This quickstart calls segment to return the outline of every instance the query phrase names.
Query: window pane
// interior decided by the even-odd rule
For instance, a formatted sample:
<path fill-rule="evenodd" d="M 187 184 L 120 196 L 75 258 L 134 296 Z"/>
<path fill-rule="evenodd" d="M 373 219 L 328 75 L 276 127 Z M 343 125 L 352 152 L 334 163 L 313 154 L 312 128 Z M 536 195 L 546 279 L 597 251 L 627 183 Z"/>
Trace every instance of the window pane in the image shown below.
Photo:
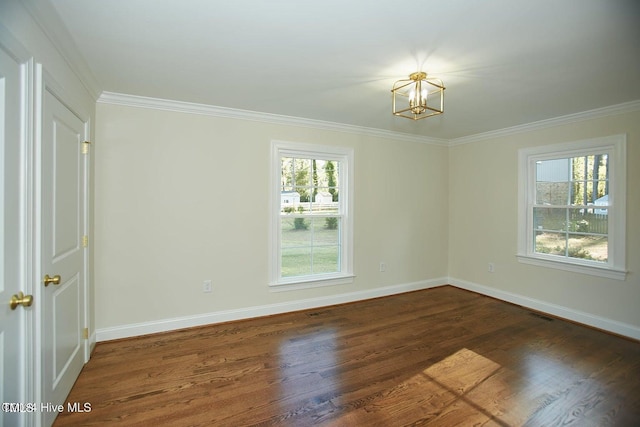
<path fill-rule="evenodd" d="M 608 241 L 607 236 L 597 235 L 581 235 L 569 234 L 569 241 L 568 256 L 572 258 L 576 258 L 588 260 L 606 262 L 608 259 Z"/>
<path fill-rule="evenodd" d="M 282 277 L 288 277 L 312 274 L 337 272 L 341 271 L 340 256 L 340 217 L 334 217 L 322 218 L 284 217 L 281 220 L 281 227 L 282 261 L 281 265 Z"/>
<path fill-rule="evenodd" d="M 323 187 L 317 189 L 317 191 L 314 197 L 313 211 L 316 213 L 339 213 L 339 207 L 337 201 L 334 201 L 334 197 L 329 188 Z"/>
<path fill-rule="evenodd" d="M 314 246 L 313 251 L 313 273 L 331 273 L 340 271 L 339 246 Z"/>
<path fill-rule="evenodd" d="M 293 174 L 293 158 L 287 157 L 281 157 L 281 187 L 287 186 L 291 187 L 294 185 Z"/>
<path fill-rule="evenodd" d="M 306 218 L 296 217 L 281 217 L 281 244 L 283 248 L 297 247 L 300 246 L 307 247 L 311 246 L 312 238 L 312 232 L 310 229 L 310 220 Z"/>
<path fill-rule="evenodd" d="M 297 212 L 298 208 L 300 205 L 300 196 L 292 187 L 286 186 L 288 187 L 284 187 L 280 194 L 280 214 L 291 214 Z"/>
<path fill-rule="evenodd" d="M 580 181 L 576 182 L 573 182 L 571 185 L 570 204 L 575 205 L 584 205 L 586 200 L 585 193 L 585 185 L 584 181 Z"/>
<path fill-rule="evenodd" d="M 588 159 L 587 161 L 588 156 L 583 156 L 579 157 L 575 157 L 570 159 L 571 165 L 571 179 L 577 181 L 583 181 L 587 180 L 587 167 Z"/>
<path fill-rule="evenodd" d="M 535 252 L 539 253 L 566 256 L 566 233 L 535 232 Z"/>
<path fill-rule="evenodd" d="M 565 182 L 569 181 L 570 174 L 569 173 L 569 159 L 565 158 L 558 159 L 555 159 L 539 161 L 536 162 L 536 180 L 542 182 Z"/>
<path fill-rule="evenodd" d="M 282 248 L 281 271 L 281 277 L 290 277 L 295 276 L 308 275 L 312 273 L 311 268 L 311 247 L 298 247 L 294 248 Z"/>
<path fill-rule="evenodd" d="M 598 199 L 604 196 L 608 193 L 608 179 L 609 175 L 608 166 L 608 156 L 605 154 L 595 154 L 585 156 L 575 157 L 571 159 L 572 177 L 573 182 L 571 194 L 572 204 L 580 204 L 585 205 L 593 203 Z"/>
<path fill-rule="evenodd" d="M 300 201 L 303 203 L 309 203 L 311 200 L 311 196 L 312 174 L 311 169 L 312 161 L 309 159 L 294 159 L 294 175 L 296 190 L 300 195 Z"/>
<path fill-rule="evenodd" d="M 568 203 L 569 187 L 569 182 L 536 182 L 536 204 L 557 205 L 565 205 Z"/>
<path fill-rule="evenodd" d="M 551 230 L 562 231 L 566 230 L 567 218 L 567 210 L 563 208 L 544 208 L 537 207 L 533 209 L 534 230 Z"/>
<path fill-rule="evenodd" d="M 573 182 L 571 185 L 571 205 L 586 205 L 593 204 L 594 201 L 599 198 L 598 193 L 598 183 L 591 181 L 581 181 L 577 182 Z"/>
<path fill-rule="evenodd" d="M 595 233 L 608 234 L 608 220 L 607 209 L 593 209 L 569 209 L 569 229 L 568 231 L 580 233 Z M 596 214 L 596 211 L 601 213 Z"/>
<path fill-rule="evenodd" d="M 589 227 L 588 229 L 590 233 L 601 234 L 609 234 L 608 226 L 609 222 L 608 209 L 593 209 L 592 213 L 585 215 L 585 219 L 589 222 Z"/>
<path fill-rule="evenodd" d="M 566 205 L 568 202 L 569 190 L 570 172 L 569 159 L 565 158 L 561 159 L 556 159 L 540 161 L 536 162 L 536 204 L 559 205 Z"/>
<path fill-rule="evenodd" d="M 606 192 L 608 191 L 608 185 L 607 181 L 584 181 L 572 183 L 572 204 L 577 205 L 606 204 L 608 203 L 608 197 Z"/>
<path fill-rule="evenodd" d="M 314 218 L 313 223 L 313 229 L 314 233 L 313 242 L 313 273 L 327 273 L 340 271 L 340 260 L 339 256 L 340 244 L 340 221 L 338 217 L 331 217 L 329 218 Z"/>
<path fill-rule="evenodd" d="M 339 186 L 339 168 L 340 162 L 334 161 L 327 161 L 323 166 L 322 170 L 323 172 L 323 178 L 320 180 L 319 185 L 337 190 Z"/>
<path fill-rule="evenodd" d="M 302 195 L 301 197 L 301 201 L 297 208 L 296 212 L 300 214 L 310 214 L 312 211 L 312 207 L 313 203 L 309 200 L 305 201 L 302 201 L 303 197 Z M 308 194 L 311 194 L 310 190 Z M 310 197 L 312 196 L 307 196 Z"/>
<path fill-rule="evenodd" d="M 313 228 L 313 243 L 315 246 L 324 245 L 337 245 L 340 241 L 340 218 L 336 217 L 328 217 L 326 218 L 315 218 L 312 220 Z"/>
<path fill-rule="evenodd" d="M 568 231 L 579 232 L 588 232 L 589 222 L 585 218 L 585 209 L 568 209 L 569 216 Z"/>

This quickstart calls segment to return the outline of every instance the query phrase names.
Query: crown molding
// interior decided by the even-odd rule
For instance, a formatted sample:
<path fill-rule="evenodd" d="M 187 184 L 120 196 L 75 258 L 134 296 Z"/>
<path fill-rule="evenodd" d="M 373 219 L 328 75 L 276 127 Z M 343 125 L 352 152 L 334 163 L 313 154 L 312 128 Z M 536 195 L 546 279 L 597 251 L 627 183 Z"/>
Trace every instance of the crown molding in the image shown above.
<path fill-rule="evenodd" d="M 448 140 L 439 138 L 434 138 L 384 130 L 304 118 L 222 107 L 188 102 L 163 99 L 109 92 L 102 92 L 97 101 L 101 103 L 153 109 L 226 118 L 247 120 L 274 124 L 304 127 L 325 130 L 345 132 L 355 134 L 442 146 L 455 146 L 527 132 L 588 120 L 638 111 L 640 111 L 640 100 L 620 104 L 521 125 Z"/>
<path fill-rule="evenodd" d="M 97 100 L 102 90 L 93 73 L 80 53 L 72 37 L 59 16 L 57 11 L 50 2 L 38 0 L 23 0 L 22 3 L 25 9 L 46 37 L 51 43 L 94 100 Z"/>
<path fill-rule="evenodd" d="M 317 129 L 342 132 L 398 140 L 444 146 L 450 144 L 447 140 L 365 127 L 318 120 L 281 115 L 231 108 L 195 103 L 108 92 L 102 92 L 97 101 L 99 103 L 119 105 L 193 114 L 205 115 L 223 118 L 239 119 L 273 124 L 295 126 Z"/>
<path fill-rule="evenodd" d="M 629 102 L 586 111 L 582 112 L 539 121 L 517 126 L 472 135 L 449 140 L 449 146 L 461 145 L 501 137 L 527 132 L 535 131 L 557 126 L 605 117 L 633 112 L 640 111 L 640 100 L 636 100 Z"/>
<path fill-rule="evenodd" d="M 20 40 L 16 39 L 10 31 L 0 22 L 0 48 L 4 48 L 5 52 L 9 54 L 14 59 L 19 63 L 27 62 L 31 56 L 26 48 Z"/>

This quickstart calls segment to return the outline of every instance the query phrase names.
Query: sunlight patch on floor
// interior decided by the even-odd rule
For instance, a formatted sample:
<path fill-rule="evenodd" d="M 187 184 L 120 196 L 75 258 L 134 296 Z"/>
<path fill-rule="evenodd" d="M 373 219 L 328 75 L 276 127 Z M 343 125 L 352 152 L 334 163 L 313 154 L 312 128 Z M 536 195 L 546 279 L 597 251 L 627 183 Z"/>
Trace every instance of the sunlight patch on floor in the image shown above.
<path fill-rule="evenodd" d="M 467 348 L 463 348 L 417 374 L 382 392 L 368 404 L 355 411 L 351 411 L 340 418 L 336 425 L 391 425 L 395 423 L 402 423 L 406 420 L 422 420 L 426 421 L 437 420 L 443 425 L 466 425 L 470 420 L 483 425 L 507 426 L 511 424 L 500 419 L 504 411 L 495 404 L 496 399 L 490 394 L 497 390 L 493 387 L 499 382 L 499 392 L 509 388 L 507 382 L 495 376 L 502 370 L 499 364 Z M 490 387 L 479 387 L 487 381 L 493 382 Z"/>

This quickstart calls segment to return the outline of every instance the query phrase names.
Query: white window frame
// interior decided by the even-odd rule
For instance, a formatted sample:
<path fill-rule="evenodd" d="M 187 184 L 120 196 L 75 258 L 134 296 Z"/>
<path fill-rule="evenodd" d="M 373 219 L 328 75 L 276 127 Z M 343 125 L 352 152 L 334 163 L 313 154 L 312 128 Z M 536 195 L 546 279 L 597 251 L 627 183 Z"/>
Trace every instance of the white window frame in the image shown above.
<path fill-rule="evenodd" d="M 271 144 L 271 161 L 270 202 L 271 221 L 270 234 L 270 276 L 269 285 L 271 290 L 278 291 L 353 283 L 353 190 L 354 186 L 353 171 L 354 154 L 353 149 L 344 147 L 273 140 Z M 306 276 L 286 277 L 281 277 L 281 216 L 280 212 L 281 196 L 281 157 L 289 157 L 331 160 L 339 162 L 338 174 L 340 194 L 339 202 L 342 215 L 342 224 L 340 236 L 341 251 L 340 258 L 341 271 L 333 273 L 314 274 Z"/>
<path fill-rule="evenodd" d="M 519 149 L 518 223 L 518 260 L 523 263 L 620 280 L 625 280 L 626 276 L 625 261 L 626 225 L 626 136 L 623 134 L 572 142 Z M 590 155 L 596 153 L 607 153 L 611 172 L 609 176 L 608 247 L 608 262 L 599 262 L 565 257 L 534 252 L 533 206 L 536 195 L 536 162 L 560 158 Z"/>

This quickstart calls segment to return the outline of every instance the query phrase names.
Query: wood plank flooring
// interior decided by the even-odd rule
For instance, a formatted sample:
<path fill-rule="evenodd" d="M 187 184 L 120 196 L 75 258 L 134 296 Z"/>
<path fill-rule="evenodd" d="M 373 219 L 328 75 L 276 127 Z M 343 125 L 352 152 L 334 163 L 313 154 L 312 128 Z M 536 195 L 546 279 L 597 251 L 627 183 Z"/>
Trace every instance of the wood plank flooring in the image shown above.
<path fill-rule="evenodd" d="M 349 304 L 97 344 L 92 358 L 84 369 L 67 399 L 69 403 L 90 404 L 91 412 L 61 413 L 53 426 L 125 425 L 130 426 L 408 426 L 640 426 L 640 343 L 546 316 L 503 302 L 449 286 Z"/>

